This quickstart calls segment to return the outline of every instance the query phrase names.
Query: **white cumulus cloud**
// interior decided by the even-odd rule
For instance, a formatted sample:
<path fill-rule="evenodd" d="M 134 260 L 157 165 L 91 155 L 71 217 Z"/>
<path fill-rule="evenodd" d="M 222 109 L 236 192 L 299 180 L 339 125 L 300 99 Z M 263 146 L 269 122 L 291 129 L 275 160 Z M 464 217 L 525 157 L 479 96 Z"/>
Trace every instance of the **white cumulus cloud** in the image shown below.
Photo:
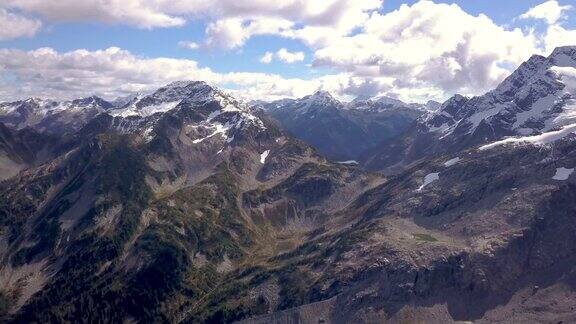
<path fill-rule="evenodd" d="M 90 51 L 82 49 L 66 52 L 59 52 L 49 48 L 42 48 L 30 51 L 11 49 L 0 49 L 0 101 L 20 99 L 28 97 L 60 98 L 71 99 L 96 94 L 109 99 L 138 92 L 149 91 L 171 82 L 181 80 L 202 80 L 224 88 L 230 87 L 237 96 L 248 99 L 277 99 L 285 97 L 299 97 L 310 94 L 319 89 L 324 89 L 343 96 L 354 90 L 361 81 L 347 74 L 337 74 L 309 80 L 294 78 L 285 78 L 276 74 L 242 72 L 218 73 L 208 68 L 199 66 L 196 61 L 186 59 L 160 58 L 142 58 L 120 48 L 113 47 L 103 50 Z"/>
<path fill-rule="evenodd" d="M 275 59 L 286 63 L 291 64 L 304 61 L 305 57 L 305 53 L 300 51 L 296 52 L 290 52 L 286 48 L 282 48 L 275 53 L 267 52 L 260 58 L 260 62 L 267 64 L 271 63 Z"/>
<path fill-rule="evenodd" d="M 45 0 L 3 0 L 2 6 L 23 11 L 37 15 L 51 22 L 101 22 L 113 24 L 118 24 L 129 25 L 141 28 L 172 27 L 185 25 L 186 19 L 165 9 L 169 5 L 166 1 L 152 0 L 62 0 L 55 1 Z"/>
<path fill-rule="evenodd" d="M 36 14 L 51 22 L 84 21 L 93 21 L 134 26 L 140 28 L 149 28 L 181 26 L 191 19 L 204 18 L 215 20 L 238 18 L 243 22 L 260 19 L 274 19 L 287 20 L 308 25 L 338 26 L 340 28 L 353 28 L 360 21 L 366 18 L 365 10 L 374 10 L 381 6 L 382 0 L 324 0 L 320 1 L 298 0 L 271 1 L 253 0 L 216 0 L 212 1 L 200 0 L 59 0 L 3 0 L 0 6 L 24 11 Z"/>
<path fill-rule="evenodd" d="M 243 45 L 250 37 L 257 35 L 263 35 L 280 34 L 293 26 L 293 23 L 287 20 L 272 18 L 245 19 L 237 18 L 228 18 L 209 23 L 206 29 L 206 34 L 207 38 L 206 43 L 206 47 L 213 47 L 229 49 L 237 48 Z"/>
<path fill-rule="evenodd" d="M 193 50 L 197 49 L 201 46 L 198 43 L 190 41 L 181 41 L 178 43 L 179 47 Z"/>
<path fill-rule="evenodd" d="M 544 20 L 549 24 L 555 24 L 561 19 L 565 17 L 565 12 L 573 8 L 572 6 L 568 5 L 563 6 L 559 4 L 559 2 L 555 0 L 550 0 L 531 8 L 525 13 L 520 16 L 520 18 L 525 19 L 540 19 Z"/>
<path fill-rule="evenodd" d="M 300 62 L 304 60 L 305 59 L 305 55 L 302 51 L 296 52 L 291 52 L 284 48 L 282 48 L 276 53 L 276 57 L 280 60 L 287 63 L 292 64 L 290 63 Z"/>
<path fill-rule="evenodd" d="M 23 95 L 38 91 L 52 95 L 74 95 L 90 89 L 106 95 L 156 86 L 177 79 L 196 79 L 231 86 L 238 94 L 260 98 L 298 95 L 318 89 L 331 91 L 340 96 L 390 95 L 406 100 L 442 100 L 456 93 L 467 95 L 481 94 L 493 88 L 532 54 L 549 54 L 556 46 L 575 45 L 576 31 L 566 24 L 574 8 L 561 1 L 550 0 L 527 10 L 522 19 L 539 19 L 548 23 L 544 30 L 514 28 L 496 23 L 485 14 L 472 15 L 457 5 L 424 0 L 387 12 L 381 11 L 384 0 L 328 0 L 320 1 L 298 0 L 273 1 L 255 0 L 81 0 L 0 0 L 0 19 L 13 22 L 0 29 L 0 40 L 33 35 L 40 27 L 40 22 L 29 17 L 36 17 L 50 23 L 70 21 L 93 21 L 134 26 L 140 28 L 178 27 L 191 20 L 205 21 L 205 38 L 194 42 L 183 40 L 178 45 L 189 49 L 201 48 L 230 50 L 241 49 L 254 36 L 267 35 L 299 42 L 308 47 L 313 67 L 322 67 L 321 71 L 332 74 L 310 79 L 288 79 L 278 75 L 240 72 L 219 74 L 208 68 L 201 68 L 195 61 L 165 58 L 143 58 L 119 49 L 92 51 L 81 50 L 63 53 L 47 49 L 32 51 L 3 50 L 0 62 L 0 80 L 4 98 L 9 95 L 9 88 Z M 306 60 L 304 52 L 292 52 L 285 48 L 264 53 L 259 62 L 267 64 L 277 61 L 289 64 Z"/>
<path fill-rule="evenodd" d="M 545 32 L 540 36 L 545 52 L 549 53 L 554 50 L 555 47 L 562 46 L 576 45 L 576 30 L 567 29 L 567 28 L 563 26 L 569 16 L 569 12 L 575 8 L 570 5 L 560 5 L 558 1 L 554 0 L 550 0 L 531 8 L 525 13 L 520 16 L 521 19 L 537 19 L 545 21 L 547 25 Z"/>
<path fill-rule="evenodd" d="M 355 35 L 330 39 L 315 44 L 314 62 L 315 66 L 327 66 L 365 77 L 386 76 L 393 78 L 395 86 L 400 89 L 434 88 L 436 93 L 443 93 L 442 98 L 458 92 L 470 95 L 480 94 L 494 87 L 517 66 L 533 54 L 541 52 L 537 46 L 537 39 L 532 33 L 500 26 L 484 15 L 475 16 L 467 13 L 457 5 L 439 4 L 429 1 L 421 1 L 413 5 L 403 5 L 397 10 L 384 14 L 374 13 L 364 25 L 361 31 Z"/>
<path fill-rule="evenodd" d="M 0 8 L 0 41 L 3 40 L 18 38 L 23 37 L 30 37 L 35 35 L 41 27 L 41 22 L 37 20 L 30 19 L 25 17 L 8 11 L 4 9 Z"/>
<path fill-rule="evenodd" d="M 266 52 L 260 59 L 260 62 L 266 64 L 268 64 L 272 62 L 274 57 L 274 53 L 270 52 Z"/>

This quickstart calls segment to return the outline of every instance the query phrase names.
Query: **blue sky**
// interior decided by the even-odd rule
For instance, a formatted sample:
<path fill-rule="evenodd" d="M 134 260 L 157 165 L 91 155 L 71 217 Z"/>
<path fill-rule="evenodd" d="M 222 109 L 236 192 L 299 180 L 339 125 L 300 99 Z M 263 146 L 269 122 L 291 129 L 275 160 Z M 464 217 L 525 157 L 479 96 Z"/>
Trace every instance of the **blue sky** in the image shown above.
<path fill-rule="evenodd" d="M 492 0 L 472 1 L 435 1 L 425 7 L 416 1 L 384 0 L 366 0 L 363 9 L 347 0 L 330 0 L 335 3 L 342 2 L 347 11 L 340 12 L 342 18 L 336 23 L 317 24 L 315 15 L 305 13 L 316 9 L 304 8 L 295 14 L 282 8 L 261 8 L 245 0 L 247 11 L 236 15 L 233 1 L 217 1 L 225 14 L 215 13 L 193 7 L 192 1 L 184 5 L 189 12 L 183 15 L 153 6 L 154 0 L 137 0 L 143 8 L 130 8 L 129 15 L 141 15 L 141 10 L 157 9 L 159 14 L 186 20 L 174 26 L 166 26 L 165 22 L 156 23 L 153 13 L 147 12 L 143 19 L 151 19 L 150 25 L 144 26 L 128 22 L 131 18 L 108 16 L 104 9 L 97 7 L 97 1 L 87 0 L 76 9 L 71 1 L 71 13 L 51 12 L 49 6 L 31 5 L 34 1 L 9 0 L 5 9 L 0 3 L 0 22 L 3 13 L 41 24 L 35 31 L 28 34 L 0 36 L 0 47 L 6 51 L 19 51 L 40 60 L 30 53 L 41 48 L 52 48 L 59 56 L 82 49 L 92 53 L 112 47 L 120 48 L 139 60 L 155 59 L 161 57 L 196 63 L 199 68 L 209 68 L 216 82 L 240 92 L 256 80 L 236 81 L 233 76 L 220 74 L 252 72 L 257 80 L 259 73 L 285 79 L 310 80 L 308 84 L 285 86 L 285 95 L 281 89 L 273 88 L 274 97 L 303 95 L 308 87 L 324 88 L 344 97 L 352 97 L 365 90 L 370 95 L 388 95 L 407 100 L 443 99 L 457 92 L 472 94 L 487 90 L 497 84 L 508 71 L 500 71 L 497 67 L 508 67 L 512 69 L 533 53 L 510 53 L 509 47 L 546 54 L 554 44 L 546 44 L 547 36 L 556 25 L 562 28 L 560 38 L 564 43 L 574 35 L 576 24 L 575 1 L 568 0 L 552 1 L 533 0 L 513 1 Z M 454 73 L 454 80 L 427 80 L 429 76 L 414 72 L 428 69 L 427 63 L 460 65 L 457 69 L 465 70 L 464 62 L 476 62 L 476 57 L 456 57 L 448 63 L 440 61 L 455 49 L 455 39 L 447 39 L 445 51 L 397 64 L 390 63 L 395 57 L 380 57 L 375 45 L 374 53 L 360 52 L 340 57 L 341 51 L 355 47 L 359 41 L 350 37 L 357 33 L 372 37 L 390 37 L 393 26 L 379 33 L 377 24 L 372 24 L 371 34 L 365 31 L 370 24 L 370 16 L 378 15 L 385 26 L 387 20 L 400 24 L 415 21 L 433 11 L 427 19 L 427 24 L 441 24 L 441 19 L 454 20 L 453 29 L 466 27 L 461 37 L 471 34 L 479 35 L 476 40 L 470 40 L 472 47 L 480 47 L 480 42 L 491 37 L 483 34 L 482 29 L 500 28 L 505 31 L 493 30 L 495 40 L 500 38 L 510 43 L 497 51 L 478 53 L 479 57 L 496 56 L 491 70 L 484 69 L 478 81 L 470 78 L 482 68 L 472 67 L 473 71 Z M 207 46 L 209 24 L 236 19 L 246 24 L 263 19 L 274 20 L 272 27 L 278 20 L 293 23 L 288 32 L 309 26 L 325 28 L 318 33 L 339 34 L 328 41 L 318 41 L 305 36 L 287 36 L 278 31 L 267 33 L 266 29 L 250 33 L 237 47 Z M 4 79 L 17 80 L 23 84 L 26 93 L 40 90 L 42 94 L 63 95 L 67 85 L 39 84 L 29 80 L 31 71 L 22 72 L 13 67 L 4 67 Z M 259 61 L 266 51 L 274 53 L 282 48 L 292 53 L 302 52 L 305 58 L 301 61 L 287 63 L 277 55 L 269 65 Z M 556 21 L 537 16 L 520 19 L 529 9 L 544 5 L 541 14 L 550 15 L 555 10 L 562 14 Z M 223 37 L 225 42 L 237 32 L 232 28 L 215 34 L 214 38 Z M 129 92 L 129 88 L 119 91 L 101 88 L 95 91 L 108 96 Z M 407 6 L 405 17 L 395 18 L 388 14 L 403 5 Z M 409 42 L 410 37 L 376 44 L 385 52 L 393 42 Z M 142 87 L 155 85 L 171 77 L 161 76 L 158 81 L 144 79 Z M 456 4 L 460 9 L 444 13 L 441 3 Z M 200 48 L 191 49 L 178 46 L 181 41 L 196 42 Z M 261 86 L 260 91 L 249 91 L 252 95 L 266 97 L 265 90 L 270 86 Z M 395 76 L 391 72 L 412 64 L 412 69 Z M 493 23 L 489 26 L 479 20 L 477 15 L 487 15 Z M 10 89 L 4 84 L 4 91 L 0 90 L 0 96 L 10 97 Z M 512 35 L 513 28 L 521 28 L 523 35 Z M 530 30 L 538 37 L 529 43 L 525 40 L 531 37 Z M 69 92 L 75 95 L 83 93 L 77 87 Z M 410 75 L 410 80 L 397 79 L 402 75 Z M 351 19 L 357 14 L 365 14 L 364 18 Z M 43 0 L 49 3 L 70 0 Z M 42 76 L 45 82 L 51 82 L 50 77 Z M 412 39 L 430 35 L 415 35 Z M 80 73 L 75 67 L 72 74 Z M 91 11 L 104 13 L 91 15 Z M 379 61 L 367 64 L 366 60 Z M 435 29 L 448 27 L 430 26 Z M 401 53 L 402 49 L 390 48 Z M 364 56 L 365 61 L 355 60 Z M 453 85 L 463 83 L 462 88 Z M 62 79 L 73 76 L 62 75 Z"/>

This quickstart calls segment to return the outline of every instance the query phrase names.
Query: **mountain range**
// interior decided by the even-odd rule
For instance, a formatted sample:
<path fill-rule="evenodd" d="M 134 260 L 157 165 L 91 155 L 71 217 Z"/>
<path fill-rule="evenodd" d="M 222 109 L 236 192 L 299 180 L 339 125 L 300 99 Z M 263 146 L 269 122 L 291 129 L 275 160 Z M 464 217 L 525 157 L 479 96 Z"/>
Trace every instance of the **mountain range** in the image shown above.
<path fill-rule="evenodd" d="M 0 315 L 3 321 L 18 323 L 38 322 L 311 323 L 371 323 L 534 322 L 567 323 L 576 321 L 576 179 L 573 174 L 576 164 L 576 47 L 561 47 L 548 57 L 533 56 L 492 91 L 474 98 L 457 95 L 442 103 L 408 104 L 386 97 L 340 102 L 324 91 L 306 97 L 249 105 L 204 82 L 175 82 L 150 93 L 110 102 L 97 97 L 61 102 L 36 99 L 0 104 Z"/>
<path fill-rule="evenodd" d="M 284 130 L 296 137 L 314 146 L 324 155 L 336 161 L 352 161 L 359 160 L 363 153 L 378 146 L 383 140 L 392 140 L 405 131 L 417 118 L 422 116 L 428 111 L 437 109 L 440 104 L 432 101 L 425 105 L 415 104 L 407 104 L 399 100 L 386 97 L 367 98 L 358 98 L 348 103 L 343 103 L 332 97 L 328 92 L 318 91 L 312 95 L 299 99 L 287 99 L 260 104 L 260 107 L 276 119 Z"/>

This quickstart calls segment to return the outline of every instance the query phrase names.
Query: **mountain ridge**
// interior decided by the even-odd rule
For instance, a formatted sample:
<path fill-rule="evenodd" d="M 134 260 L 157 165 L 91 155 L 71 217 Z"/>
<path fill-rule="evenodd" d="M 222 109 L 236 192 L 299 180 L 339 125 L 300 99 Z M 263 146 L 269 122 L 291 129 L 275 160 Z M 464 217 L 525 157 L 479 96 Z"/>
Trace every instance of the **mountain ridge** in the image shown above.
<path fill-rule="evenodd" d="M 260 104 L 264 110 L 278 120 L 283 129 L 317 148 L 321 153 L 337 161 L 357 160 L 363 152 L 373 147 L 386 138 L 393 138 L 400 133 L 414 120 L 425 112 L 424 105 L 406 104 L 398 100 L 383 97 L 367 99 L 355 100 L 349 103 L 343 103 L 334 98 L 328 92 L 319 92 L 299 99 L 287 99 Z"/>

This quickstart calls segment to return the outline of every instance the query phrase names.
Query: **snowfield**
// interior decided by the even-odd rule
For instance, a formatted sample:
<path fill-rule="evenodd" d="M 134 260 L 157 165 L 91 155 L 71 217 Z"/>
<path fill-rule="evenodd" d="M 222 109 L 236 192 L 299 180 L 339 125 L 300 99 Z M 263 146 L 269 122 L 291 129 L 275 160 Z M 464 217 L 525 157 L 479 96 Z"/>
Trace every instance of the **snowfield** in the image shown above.
<path fill-rule="evenodd" d="M 554 180 L 563 181 L 567 180 L 574 171 L 574 168 L 569 169 L 562 167 L 556 169 L 556 173 L 553 177 L 552 179 Z"/>
<path fill-rule="evenodd" d="M 163 103 L 156 105 L 152 105 L 143 107 L 139 109 L 135 104 L 128 107 L 121 109 L 113 110 L 109 113 L 113 116 L 122 117 L 124 118 L 132 116 L 147 117 L 153 115 L 157 113 L 161 113 L 169 111 L 175 108 L 182 101 L 175 101 L 171 102 Z"/>
<path fill-rule="evenodd" d="M 492 149 L 498 146 L 509 144 L 521 144 L 523 143 L 537 145 L 544 145 L 549 144 L 564 138 L 571 134 L 576 133 L 576 124 L 573 124 L 566 126 L 559 130 L 545 133 L 538 135 L 515 138 L 509 138 L 499 141 L 485 145 L 480 147 L 480 150 L 487 150 Z"/>
<path fill-rule="evenodd" d="M 424 183 L 417 189 L 418 192 L 422 191 L 424 188 L 435 181 L 439 180 L 439 173 L 432 173 L 427 175 L 426 175 L 424 179 Z"/>
<path fill-rule="evenodd" d="M 445 168 L 446 167 L 449 167 L 454 165 L 458 163 L 461 160 L 459 159 L 461 158 L 457 157 L 455 158 L 454 158 L 444 163 Z"/>
<path fill-rule="evenodd" d="M 267 150 L 263 152 L 260 157 L 260 163 L 263 164 L 264 164 L 270 152 L 270 150 Z"/>
<path fill-rule="evenodd" d="M 350 160 L 346 161 L 343 161 L 337 162 L 338 164 L 347 165 L 358 165 L 359 163 L 355 160 Z"/>

